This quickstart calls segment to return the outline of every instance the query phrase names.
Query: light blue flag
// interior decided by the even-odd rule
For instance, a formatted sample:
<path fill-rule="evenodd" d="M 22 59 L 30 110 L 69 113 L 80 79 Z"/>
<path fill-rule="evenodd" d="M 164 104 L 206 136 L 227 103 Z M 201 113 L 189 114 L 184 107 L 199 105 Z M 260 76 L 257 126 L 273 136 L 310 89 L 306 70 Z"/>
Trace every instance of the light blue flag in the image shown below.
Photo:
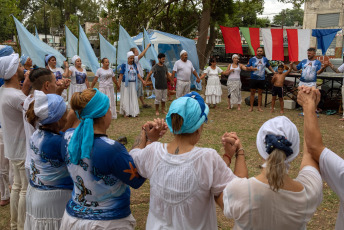
<path fill-rule="evenodd" d="M 52 54 L 56 57 L 57 65 L 59 67 L 63 65 L 63 61 L 67 60 L 66 59 L 65 57 L 56 50 L 45 43 L 36 37 L 32 34 L 13 16 L 16 26 L 17 31 L 22 53 L 22 55 L 24 54 L 28 56 L 32 59 L 33 64 L 38 65 L 36 66 L 45 68 L 45 63 L 44 59 L 46 54 Z"/>
<path fill-rule="evenodd" d="M 77 55 L 77 52 L 78 40 L 74 35 L 68 28 L 69 27 L 65 26 L 66 45 L 66 55 L 68 58 L 72 58 L 73 56 Z"/>
<path fill-rule="evenodd" d="M 36 25 L 35 27 L 35 35 L 39 40 L 39 36 Z"/>
<path fill-rule="evenodd" d="M 343 30 L 341 29 L 313 29 L 312 32 L 312 36 L 317 38 L 317 48 L 322 50 L 322 55 L 325 55 L 327 50 L 331 44 L 337 33 L 337 32 Z"/>
<path fill-rule="evenodd" d="M 119 33 L 118 50 L 118 64 L 128 63 L 127 62 L 127 52 L 129 52 L 131 48 L 135 47 L 139 52 L 140 54 L 140 50 L 134 42 L 133 40 L 124 28 L 120 25 Z M 143 56 L 139 61 L 143 69 L 151 70 L 151 65 Z"/>
<path fill-rule="evenodd" d="M 144 35 L 142 47 L 147 47 L 148 44 L 151 44 L 150 48 L 147 51 L 145 55 L 145 57 L 151 64 L 153 59 L 156 63 L 157 65 L 158 61 L 158 53 L 157 55 L 156 51 L 151 43 L 150 39 L 146 30 L 144 28 Z M 154 74 L 151 75 L 152 83 L 155 90 L 155 81 Z"/>
<path fill-rule="evenodd" d="M 115 64 L 116 62 L 116 48 L 110 43 L 99 33 L 100 45 L 100 53 L 101 59 L 106 58 L 108 59 L 110 63 Z"/>
<path fill-rule="evenodd" d="M 82 63 L 90 68 L 95 75 L 96 73 L 96 72 L 100 66 L 97 57 L 96 57 L 93 49 L 85 33 L 80 25 L 79 26 L 79 55 L 82 61 Z"/>

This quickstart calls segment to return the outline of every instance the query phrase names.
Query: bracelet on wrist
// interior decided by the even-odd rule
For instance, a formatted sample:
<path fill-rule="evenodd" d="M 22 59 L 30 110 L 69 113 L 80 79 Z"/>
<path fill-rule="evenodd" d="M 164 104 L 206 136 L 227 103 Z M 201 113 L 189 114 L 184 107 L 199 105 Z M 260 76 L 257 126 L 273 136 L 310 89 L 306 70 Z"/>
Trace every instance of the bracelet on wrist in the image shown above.
<path fill-rule="evenodd" d="M 242 148 L 238 149 L 238 150 L 235 155 L 236 159 L 238 155 L 245 155 L 245 150 Z M 238 152 L 243 152 L 241 153 Z"/>

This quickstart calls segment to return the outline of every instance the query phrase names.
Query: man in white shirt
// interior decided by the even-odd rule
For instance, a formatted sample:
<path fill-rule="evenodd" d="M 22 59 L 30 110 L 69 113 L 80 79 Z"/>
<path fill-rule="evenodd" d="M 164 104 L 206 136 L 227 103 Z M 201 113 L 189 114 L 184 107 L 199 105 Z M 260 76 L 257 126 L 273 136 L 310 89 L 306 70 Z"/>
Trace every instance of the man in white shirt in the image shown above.
<path fill-rule="evenodd" d="M 142 67 L 140 63 L 139 62 L 142 57 L 144 57 L 145 54 L 151 45 L 150 42 L 145 49 L 139 54 L 138 50 L 134 47 L 129 50 L 131 51 L 135 54 L 134 61 L 136 65 L 138 70 L 141 77 L 144 78 L 144 75 Z M 143 108 L 148 108 L 152 107 L 144 102 L 143 93 L 142 82 L 140 81 L 136 82 L 138 83 L 137 92 L 137 96 L 140 100 L 142 104 Z"/>
<path fill-rule="evenodd" d="M 22 116 L 23 103 L 29 93 L 30 83 L 28 77 L 26 77 L 21 91 L 19 82 L 24 79 L 24 70 L 19 61 L 19 54 L 12 54 L 12 55 L 0 58 L 0 77 L 6 81 L 0 89 L 0 120 L 4 134 L 3 139 L 4 143 L 5 157 L 9 159 L 13 169 L 14 180 L 10 197 L 11 201 L 10 205 L 11 215 L 11 229 L 23 229 L 25 220 L 26 208 L 26 191 L 28 183 L 25 172 L 26 140 L 25 134 L 23 131 L 24 128 Z"/>
<path fill-rule="evenodd" d="M 190 92 L 191 78 L 192 74 L 194 74 L 195 75 L 197 79 L 197 83 L 201 82 L 200 81 L 200 77 L 199 77 L 197 72 L 194 68 L 192 62 L 188 60 L 188 53 L 184 50 L 182 50 L 180 54 L 180 60 L 176 61 L 174 65 L 172 75 L 172 79 L 174 79 L 176 72 L 177 74 L 176 94 L 176 98 L 177 98 L 181 97 Z"/>
<path fill-rule="evenodd" d="M 298 103 L 303 107 L 304 115 L 304 137 L 308 151 L 317 162 L 319 162 L 320 169 L 321 175 L 323 179 L 338 196 L 340 199 L 340 209 L 337 218 L 335 229 L 337 230 L 344 229 L 344 160 L 339 156 L 324 146 L 321 135 L 317 117 L 315 111 L 320 100 L 320 93 L 317 89 L 304 86 L 299 87 L 298 99 Z"/>
<path fill-rule="evenodd" d="M 329 65 L 334 72 L 339 73 L 344 73 L 344 62 L 340 67 L 336 68 L 329 60 Z M 343 83 L 341 91 L 342 95 L 343 111 L 343 115 L 341 119 L 338 120 L 343 121 L 344 121 L 344 85 Z"/>

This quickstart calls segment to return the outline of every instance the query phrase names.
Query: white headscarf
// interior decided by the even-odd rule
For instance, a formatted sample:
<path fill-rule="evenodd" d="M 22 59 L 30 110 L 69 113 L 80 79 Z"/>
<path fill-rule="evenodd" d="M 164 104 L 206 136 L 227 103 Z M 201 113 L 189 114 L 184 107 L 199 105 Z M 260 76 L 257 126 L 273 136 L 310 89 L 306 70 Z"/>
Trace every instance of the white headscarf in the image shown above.
<path fill-rule="evenodd" d="M 77 59 L 81 59 L 78 55 L 74 55 L 72 59 L 72 62 L 75 66 L 75 63 Z"/>
<path fill-rule="evenodd" d="M 19 63 L 19 55 L 16 53 L 8 56 L 0 57 L 0 78 L 2 78 L 6 80 L 10 79 L 14 76 L 18 69 Z"/>
<path fill-rule="evenodd" d="M 180 57 L 181 56 L 185 53 L 187 53 L 187 51 L 186 50 L 182 50 L 180 53 Z"/>
<path fill-rule="evenodd" d="M 256 142 L 257 148 L 259 153 L 263 159 L 267 160 L 269 156 L 266 150 L 266 145 L 265 141 L 266 135 L 271 134 L 278 136 L 284 136 L 288 141 L 293 144 L 289 147 L 294 151 L 290 156 L 286 158 L 285 163 L 289 169 L 289 163 L 297 157 L 299 153 L 299 148 L 300 142 L 299 133 L 295 124 L 290 121 L 287 117 L 283 116 L 279 116 L 265 122 L 261 127 L 258 132 Z M 263 167 L 266 165 L 264 163 Z"/>
<path fill-rule="evenodd" d="M 235 57 L 239 57 L 238 58 L 240 57 L 236 54 L 233 54 L 232 57 L 232 61 Z"/>
<path fill-rule="evenodd" d="M 130 52 L 127 52 L 127 58 L 132 57 L 130 56 L 135 56 L 135 55 L 132 51 L 128 51 Z"/>

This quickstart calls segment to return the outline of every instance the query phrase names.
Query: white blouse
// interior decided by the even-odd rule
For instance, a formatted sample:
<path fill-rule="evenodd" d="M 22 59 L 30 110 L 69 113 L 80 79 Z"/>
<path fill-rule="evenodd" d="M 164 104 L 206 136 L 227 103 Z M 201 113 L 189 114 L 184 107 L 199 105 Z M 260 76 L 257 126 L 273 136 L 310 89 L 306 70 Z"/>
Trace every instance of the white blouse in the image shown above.
<path fill-rule="evenodd" d="M 249 178 L 239 178 L 235 179 L 228 184 L 223 193 L 224 209 L 224 214 L 227 218 L 231 218 L 235 220 L 234 230 L 248 229 L 261 230 L 271 229 L 286 230 L 292 229 L 299 230 L 303 230 L 312 217 L 322 200 L 322 180 L 318 170 L 310 166 L 305 166 L 299 173 L 298 177 L 294 180 L 301 183 L 305 188 L 299 192 L 294 192 L 281 189 L 275 192 L 270 189 L 269 185 L 262 182 L 253 177 Z"/>
<path fill-rule="evenodd" d="M 136 166 L 140 175 L 150 180 L 150 207 L 147 221 L 146 228 L 151 230 L 160 229 L 203 229 L 208 230 L 217 229 L 217 221 L 214 197 L 220 195 L 227 184 L 236 177 L 220 156 L 214 149 L 194 147 L 190 152 L 178 155 L 169 154 L 166 148 L 167 144 L 163 144 L 159 142 L 155 142 L 142 149 L 133 149 L 130 153 L 134 160 Z"/>
<path fill-rule="evenodd" d="M 223 71 L 222 69 L 217 66 L 216 67 L 215 69 L 212 69 L 210 66 L 203 72 L 206 73 L 209 78 L 218 78 L 219 80 L 219 73 L 220 75 Z"/>

